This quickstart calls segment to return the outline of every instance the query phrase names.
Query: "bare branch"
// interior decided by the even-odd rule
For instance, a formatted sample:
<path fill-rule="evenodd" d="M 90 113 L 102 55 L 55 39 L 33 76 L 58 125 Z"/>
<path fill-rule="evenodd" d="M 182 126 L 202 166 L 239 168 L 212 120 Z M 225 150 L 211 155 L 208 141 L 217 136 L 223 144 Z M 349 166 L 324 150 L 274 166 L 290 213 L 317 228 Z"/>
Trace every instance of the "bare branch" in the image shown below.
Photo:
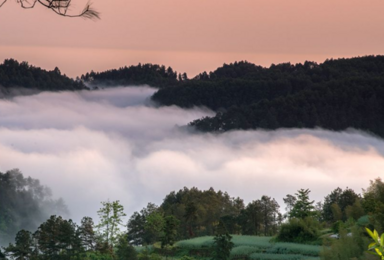
<path fill-rule="evenodd" d="M 38 3 L 47 8 L 51 10 L 57 14 L 61 16 L 68 17 L 82 17 L 88 19 L 100 19 L 100 13 L 92 8 L 90 2 L 88 2 L 82 11 L 78 14 L 73 15 L 69 14 L 68 13 L 68 9 L 69 11 L 72 1 L 73 0 L 33 0 L 33 1 L 32 5 L 28 0 L 17 0 L 17 3 L 20 3 L 21 7 L 25 9 L 30 9 L 35 7 L 36 3 Z M 8 0 L 0 0 L 1 1 L 3 1 L 0 5 L 1 8 Z"/>
<path fill-rule="evenodd" d="M 4 0 L 0 5 L 1 8 L 7 1 L 8 0 Z"/>

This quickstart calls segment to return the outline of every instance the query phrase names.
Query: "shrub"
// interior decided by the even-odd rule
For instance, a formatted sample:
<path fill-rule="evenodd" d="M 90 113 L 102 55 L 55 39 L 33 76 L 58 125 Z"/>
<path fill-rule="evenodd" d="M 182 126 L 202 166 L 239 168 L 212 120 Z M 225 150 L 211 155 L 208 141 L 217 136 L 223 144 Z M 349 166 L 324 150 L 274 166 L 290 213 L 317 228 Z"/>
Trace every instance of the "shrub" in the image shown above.
<path fill-rule="evenodd" d="M 266 251 L 267 253 L 280 254 L 298 254 L 308 256 L 313 256 L 317 257 L 320 255 L 321 247 L 322 246 L 308 245 L 303 244 L 285 243 L 276 243 L 274 246 Z"/>
<path fill-rule="evenodd" d="M 358 226 L 354 226 L 352 229 L 352 235 L 348 235 L 347 231 L 344 229 L 340 229 L 339 234 L 339 238 L 333 240 L 329 246 L 324 246 L 323 250 L 320 255 L 321 255 L 321 259 L 326 260 L 349 260 L 353 258 L 358 258 L 363 255 L 364 251 L 364 244 L 362 235 L 360 230 Z"/>
<path fill-rule="evenodd" d="M 276 239 L 278 241 L 286 242 L 305 243 L 317 240 L 319 233 L 320 224 L 317 220 L 311 217 L 308 217 L 303 219 L 291 218 L 288 223 L 283 224 L 278 235 Z"/>

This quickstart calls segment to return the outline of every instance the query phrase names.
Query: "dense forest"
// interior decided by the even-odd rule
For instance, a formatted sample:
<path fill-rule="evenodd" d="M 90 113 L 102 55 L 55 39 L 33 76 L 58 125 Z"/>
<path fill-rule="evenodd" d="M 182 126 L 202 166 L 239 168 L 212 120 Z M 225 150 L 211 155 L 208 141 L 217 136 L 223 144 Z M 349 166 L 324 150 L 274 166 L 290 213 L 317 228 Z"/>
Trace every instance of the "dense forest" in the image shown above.
<path fill-rule="evenodd" d="M 66 76 L 61 74 L 60 70 L 56 67 L 53 71 L 47 71 L 40 68 L 29 65 L 27 62 L 19 62 L 13 59 L 9 59 L 0 64 L 0 94 L 6 96 L 10 92 L 16 88 L 32 89 L 37 90 L 51 91 L 72 90 L 77 90 L 86 89 L 85 85 L 79 80 L 76 81 Z"/>
<path fill-rule="evenodd" d="M 244 61 L 226 64 L 210 73 L 204 72 L 189 80 L 186 73 L 179 74 L 170 67 L 150 64 L 143 64 L 100 72 L 91 72 L 81 76 L 81 79 L 73 80 L 61 74 L 60 70 L 46 71 L 29 65 L 25 62 L 20 63 L 11 59 L 0 65 L 0 92 L 10 92 L 16 86 L 44 90 L 74 90 L 86 88 L 84 83 L 94 88 L 99 86 L 134 85 L 147 84 L 160 88 L 151 98 L 160 105 L 176 105 L 182 107 L 204 106 L 216 111 L 216 116 L 198 119 L 189 124 L 199 130 L 219 132 L 240 129 L 317 128 L 318 127 L 337 131 L 349 128 L 360 129 L 384 137 L 384 56 L 366 56 L 359 58 L 328 60 L 320 64 L 308 61 L 302 64 L 283 63 L 266 68 Z"/>
<path fill-rule="evenodd" d="M 121 67 L 123 68 L 109 70 L 104 72 L 91 72 L 81 76 L 81 79 L 85 82 L 95 87 L 95 86 L 99 85 L 106 86 L 114 86 L 141 85 L 145 84 L 154 87 L 162 88 L 163 87 L 175 86 L 178 85 L 178 75 L 172 68 L 153 64 L 138 64 L 137 66 Z M 180 74 L 179 78 L 181 78 Z"/>
<path fill-rule="evenodd" d="M 159 260 L 168 254 L 188 254 L 188 257 L 176 258 L 185 260 L 198 259 L 206 259 L 210 255 L 215 259 L 224 260 L 228 258 L 215 256 L 221 243 L 227 246 L 228 252 L 232 252 L 231 236 L 236 236 L 237 240 L 263 240 L 264 245 L 271 248 L 263 254 L 286 254 L 286 251 L 276 252 L 272 250 L 289 250 L 293 250 L 289 243 L 304 244 L 304 248 L 310 247 L 315 248 L 309 254 L 319 255 L 320 245 L 324 245 L 322 259 L 329 259 L 335 253 L 350 257 L 333 259 L 364 259 L 369 240 L 364 227 L 383 232 L 384 226 L 384 182 L 380 179 L 375 179 L 360 195 L 348 188 L 344 189 L 336 188 L 324 197 L 324 201 L 315 203 L 310 197 L 310 189 L 301 189 L 293 194 L 287 194 L 283 200 L 285 204 L 285 214 L 281 213 L 280 206 L 275 199 L 266 195 L 255 199 L 247 204 L 239 197 L 231 197 L 228 193 L 212 189 L 203 190 L 193 187 L 170 192 L 164 199 L 160 206 L 150 203 L 139 212 L 134 212 L 130 217 L 127 224 L 123 223 L 124 208 L 119 201 L 105 201 L 98 212 L 99 220 L 96 225 L 91 217 L 84 217 L 79 225 L 70 219 L 66 219 L 58 214 L 47 217 L 42 209 L 43 205 L 58 205 L 50 197 L 48 189 L 40 184 L 38 180 L 26 178 L 16 169 L 0 175 L 0 235 L 13 233 L 16 241 L 0 249 L 0 258 L 45 260 L 46 259 L 82 259 L 86 260 L 97 259 L 146 259 Z M 188 249 L 182 246 L 199 237 L 205 239 L 212 235 L 215 242 L 199 249 L 193 247 Z M 143 246 L 151 246 L 154 253 L 142 252 Z M 333 235 L 346 236 L 339 240 L 330 238 Z M 349 240 L 345 232 L 352 232 L 353 236 Z M 278 244 L 280 249 L 276 249 L 270 241 Z M 176 242 L 184 239 L 193 239 L 188 242 Z M 304 259 L 297 256 L 291 259 Z M 243 248 L 241 245 L 235 252 Z M 343 251 L 343 247 L 350 248 Z M 38 220 L 41 224 L 35 225 Z"/>
<path fill-rule="evenodd" d="M 248 129 L 307 128 L 319 127 L 334 130 L 343 130 L 350 127 L 368 131 L 384 137 L 384 56 L 367 56 L 359 58 L 328 60 L 321 64 L 310 62 L 295 65 L 288 63 L 273 65 L 268 68 L 264 68 L 247 62 L 236 62 L 222 67 L 210 73 L 203 72 L 193 79 L 180 82 L 178 86 L 161 89 L 153 95 L 152 99 L 163 105 L 177 105 L 182 107 L 205 106 L 217 112 L 216 117 L 199 119 L 190 124 L 203 131 L 226 131 L 234 129 Z"/>

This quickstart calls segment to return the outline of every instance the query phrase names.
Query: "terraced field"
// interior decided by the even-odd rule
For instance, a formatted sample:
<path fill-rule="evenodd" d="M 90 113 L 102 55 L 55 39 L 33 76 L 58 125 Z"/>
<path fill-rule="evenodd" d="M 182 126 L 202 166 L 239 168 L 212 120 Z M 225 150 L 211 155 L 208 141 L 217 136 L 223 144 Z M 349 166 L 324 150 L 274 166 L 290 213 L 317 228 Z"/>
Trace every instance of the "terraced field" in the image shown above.
<path fill-rule="evenodd" d="M 244 236 L 233 235 L 232 243 L 233 241 L 234 247 L 231 252 L 231 259 L 269 260 L 316 260 L 320 259 L 319 255 L 321 250 L 321 246 L 297 244 L 295 243 L 282 243 L 278 242 L 276 243 L 270 242 L 272 237 Z M 213 236 L 205 236 L 187 240 L 180 241 L 176 243 L 175 247 L 185 250 L 190 250 L 207 249 L 213 245 Z"/>

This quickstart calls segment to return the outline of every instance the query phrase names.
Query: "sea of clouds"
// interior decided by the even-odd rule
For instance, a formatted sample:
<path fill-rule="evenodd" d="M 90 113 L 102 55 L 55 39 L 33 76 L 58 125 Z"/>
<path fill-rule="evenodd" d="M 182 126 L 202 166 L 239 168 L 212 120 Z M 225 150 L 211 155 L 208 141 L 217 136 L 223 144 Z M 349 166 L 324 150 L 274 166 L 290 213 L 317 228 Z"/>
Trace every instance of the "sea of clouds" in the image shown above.
<path fill-rule="evenodd" d="M 43 184 L 52 188 L 55 197 L 61 197 L 66 201 L 73 219 L 78 222 L 84 216 L 94 217 L 97 223 L 97 211 L 102 200 L 120 200 L 128 216 L 146 206 L 148 202 L 161 203 L 166 194 L 172 191 L 195 186 L 201 189 L 213 188 L 224 191 L 235 197 L 239 196 L 247 202 L 258 199 L 263 195 L 274 197 L 284 209 L 282 199 L 287 194 L 292 194 L 301 188 L 310 188 L 310 198 L 319 201 L 337 187 L 354 189 L 358 193 L 369 185 L 369 181 L 381 176 L 384 168 L 384 144 L 383 140 L 359 131 L 332 132 L 319 129 L 298 129 L 270 131 L 236 131 L 220 134 L 200 134 L 185 126 L 194 119 L 215 114 L 204 108 L 183 109 L 176 107 L 156 107 L 149 99 L 155 89 L 141 86 L 77 92 L 43 93 L 0 100 L 0 173 L 17 167 L 27 176 L 40 179 Z"/>

